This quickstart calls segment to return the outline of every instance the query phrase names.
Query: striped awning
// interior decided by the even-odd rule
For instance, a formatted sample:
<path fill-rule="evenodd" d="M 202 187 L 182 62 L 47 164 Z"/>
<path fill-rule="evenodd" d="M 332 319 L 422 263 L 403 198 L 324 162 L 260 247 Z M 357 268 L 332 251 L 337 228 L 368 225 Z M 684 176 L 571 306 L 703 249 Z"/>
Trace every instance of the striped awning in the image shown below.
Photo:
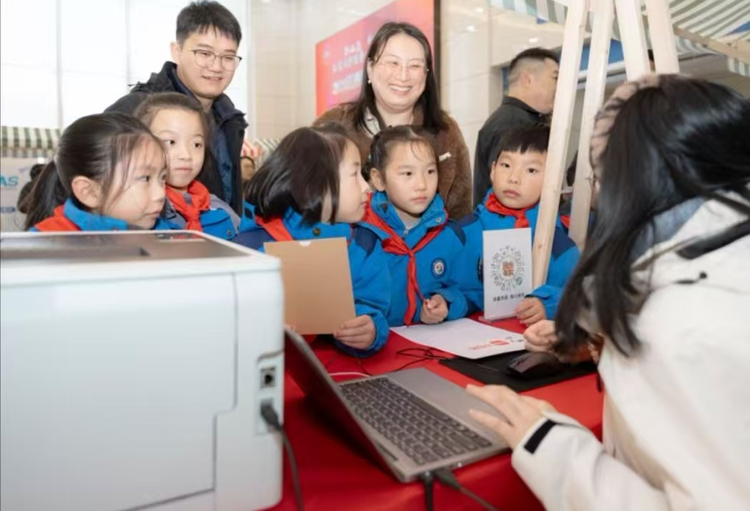
<path fill-rule="evenodd" d="M 728 67 L 731 72 L 744 76 L 750 77 L 750 64 L 733 58 L 728 58 Z"/>
<path fill-rule="evenodd" d="M 750 0 L 670 0 L 670 9 L 673 25 L 679 28 L 699 36 L 717 40 L 729 34 L 750 21 Z"/>
<path fill-rule="evenodd" d="M 1 131 L 2 138 L 1 139 L 0 152 L 2 157 L 21 158 L 50 158 L 54 155 L 61 133 L 59 129 L 8 126 L 2 126 Z"/>
<path fill-rule="evenodd" d="M 256 171 L 263 164 L 268 157 L 278 146 L 281 140 L 277 138 L 259 138 L 250 141 L 255 145 L 258 146 L 262 149 L 262 151 L 259 157 L 255 159 Z"/>
<path fill-rule="evenodd" d="M 714 40 L 726 44 L 732 44 L 738 41 L 750 41 L 750 0 L 670 0 L 670 9 L 673 25 L 677 28 L 701 38 Z M 490 0 L 491 4 L 496 7 L 517 12 L 558 24 L 564 24 L 566 17 L 566 7 L 553 0 Z M 702 44 L 683 37 L 675 37 L 678 55 L 715 54 L 719 53 Z M 728 58 L 728 69 L 732 72 L 750 77 L 750 56 L 748 62 L 734 58 Z M 616 19 L 613 26 L 613 38 L 620 39 L 618 23 Z M 586 29 L 591 33 L 593 17 L 590 12 Z"/>
<path fill-rule="evenodd" d="M 2 157 L 19 158 L 53 158 L 61 135 L 61 130 L 57 129 L 40 128 L 9 126 L 2 126 L 1 131 L 2 136 L 0 150 Z M 269 154 L 273 152 L 280 142 L 278 138 L 261 138 L 252 140 L 252 143 L 261 147 L 262 153 L 256 164 L 262 163 Z"/>

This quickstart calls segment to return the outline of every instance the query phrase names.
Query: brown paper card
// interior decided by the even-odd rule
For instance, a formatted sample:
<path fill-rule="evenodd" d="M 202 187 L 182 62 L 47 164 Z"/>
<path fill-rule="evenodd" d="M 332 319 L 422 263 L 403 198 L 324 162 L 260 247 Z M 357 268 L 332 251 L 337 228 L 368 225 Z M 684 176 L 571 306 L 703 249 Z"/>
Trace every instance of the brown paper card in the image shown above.
<path fill-rule="evenodd" d="M 356 317 L 348 255 L 347 241 L 344 237 L 305 241 L 273 242 L 264 244 L 266 253 L 281 259 L 285 299 L 285 322 L 301 334 L 331 334 L 344 322 Z"/>

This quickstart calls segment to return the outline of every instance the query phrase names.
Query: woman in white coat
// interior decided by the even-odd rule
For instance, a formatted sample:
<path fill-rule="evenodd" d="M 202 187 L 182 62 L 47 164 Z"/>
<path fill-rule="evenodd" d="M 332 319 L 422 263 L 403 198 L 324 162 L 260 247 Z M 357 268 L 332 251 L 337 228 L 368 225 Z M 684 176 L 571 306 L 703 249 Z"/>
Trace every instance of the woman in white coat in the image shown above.
<path fill-rule="evenodd" d="M 591 151 L 595 175 L 600 182 L 596 223 L 578 266 L 564 293 L 555 322 L 540 322 L 526 333 L 529 349 L 550 350 L 562 357 L 575 356 L 588 347 L 594 354 L 604 386 L 604 444 L 571 418 L 558 413 L 548 404 L 496 386 L 468 387 L 468 391 L 500 411 L 496 416 L 475 412 L 473 417 L 496 430 L 513 448 L 513 466 L 548 510 L 750 510 L 750 102 L 728 88 L 675 75 L 650 77 L 621 86 L 598 114 Z"/>

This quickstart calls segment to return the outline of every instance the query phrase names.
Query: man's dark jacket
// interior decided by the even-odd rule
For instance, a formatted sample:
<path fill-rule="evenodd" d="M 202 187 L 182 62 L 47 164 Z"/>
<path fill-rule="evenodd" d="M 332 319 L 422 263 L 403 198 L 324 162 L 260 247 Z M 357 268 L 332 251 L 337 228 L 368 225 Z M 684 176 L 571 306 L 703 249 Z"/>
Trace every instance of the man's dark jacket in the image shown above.
<path fill-rule="evenodd" d="M 220 159 L 215 135 L 210 137 L 211 157 L 207 156 L 207 161 L 198 180 L 208 187 L 210 192 L 231 205 L 238 214 L 242 214 L 242 179 L 240 158 L 245 131 L 247 125 L 243 113 L 235 108 L 228 96 L 223 94 L 214 101 L 209 118 L 213 130 L 219 129 L 223 133 L 231 161 L 231 170 L 223 175 L 220 170 Z M 131 91 L 105 110 L 107 112 L 120 112 L 132 115 L 136 109 L 149 94 L 165 92 L 177 92 L 193 96 L 177 75 L 175 62 L 166 62 L 159 73 L 153 73 L 147 82 L 136 84 Z"/>

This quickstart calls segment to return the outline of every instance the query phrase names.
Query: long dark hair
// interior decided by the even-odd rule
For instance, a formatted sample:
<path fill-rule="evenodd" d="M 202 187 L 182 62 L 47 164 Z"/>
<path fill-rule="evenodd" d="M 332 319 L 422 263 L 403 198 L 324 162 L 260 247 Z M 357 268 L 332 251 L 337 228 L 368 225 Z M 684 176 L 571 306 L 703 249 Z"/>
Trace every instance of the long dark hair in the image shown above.
<path fill-rule="evenodd" d="M 434 138 L 426 129 L 413 126 L 394 126 L 386 128 L 373 137 L 370 154 L 367 159 L 363 172 L 365 179 L 369 181 L 372 168 L 378 169 L 385 181 L 385 170 L 391 160 L 391 150 L 395 144 L 407 143 L 413 145 L 423 145 L 428 147 L 437 166 L 437 151 Z"/>
<path fill-rule="evenodd" d="M 440 106 L 438 86 L 429 42 L 420 29 L 408 23 L 389 22 L 380 27 L 373 39 L 367 52 L 367 61 L 374 66 L 378 62 L 389 39 L 397 34 L 404 34 L 413 38 L 421 44 L 424 50 L 427 73 L 424 91 L 416 103 L 415 108 L 419 107 L 423 114 L 423 127 L 434 134 L 447 128 L 446 115 Z M 367 72 L 363 72 L 363 78 L 360 96 L 353 104 L 354 110 L 355 126 L 360 132 L 369 133 L 365 120 L 365 114 L 368 109 L 377 119 L 381 129 L 386 127 L 384 122 L 376 107 L 375 96 L 372 84 L 368 82 Z"/>
<path fill-rule="evenodd" d="M 49 163 L 36 178 L 32 188 L 24 201 L 23 208 L 28 211 L 25 223 L 25 229 L 29 229 L 51 215 L 55 207 L 63 203 L 68 197 L 72 197 L 78 207 L 85 210 L 89 210 L 72 195 L 72 183 L 75 177 L 82 176 L 100 184 L 103 196 L 112 201 L 115 197 L 109 196 L 112 189 L 122 190 L 128 178 L 127 172 L 123 172 L 120 181 L 115 189 L 116 168 L 119 164 L 125 170 L 130 168 L 129 162 L 136 150 L 147 141 L 154 141 L 161 148 L 161 141 L 153 135 L 143 123 L 131 116 L 113 112 L 82 117 L 67 127 L 62 134 L 54 160 Z"/>
<path fill-rule="evenodd" d="M 347 144 L 353 142 L 347 137 L 345 128 L 337 123 L 330 123 L 319 127 L 313 128 L 305 127 L 294 130 L 282 139 L 279 145 L 263 164 L 245 188 L 245 197 L 248 202 L 255 206 L 257 215 L 266 220 L 283 217 L 290 208 L 300 214 L 309 226 L 322 221 L 334 223 L 338 209 L 339 181 L 339 166 L 344 156 Z M 331 216 L 327 219 L 322 218 L 323 208 L 326 196 L 331 198 Z"/>
<path fill-rule="evenodd" d="M 208 118 L 197 99 L 184 94 L 172 92 L 150 94 L 136 109 L 133 115 L 150 128 L 151 124 L 158 113 L 163 110 L 177 109 L 193 113 L 199 116 L 203 132 L 204 154 L 203 166 L 196 179 L 207 187 L 209 192 L 219 197 L 223 197 L 223 186 L 211 148 L 212 129 Z"/>
<path fill-rule="evenodd" d="M 750 201 L 750 144 L 746 141 L 750 128 L 750 102 L 729 88 L 702 80 L 673 75 L 658 76 L 658 85 L 640 89 L 630 99 L 609 106 L 618 109 L 599 163 L 601 170 L 597 215 L 594 227 L 578 265 L 564 292 L 556 318 L 556 329 L 560 341 L 556 346 L 557 353 L 569 355 L 577 351 L 588 335 L 575 322 L 586 308 L 594 313 L 603 333 L 622 354 L 631 355 L 639 348 L 640 342 L 628 321 L 629 315 L 636 314 L 645 296 L 636 289 L 631 278 L 631 266 L 640 254 L 635 250 L 637 242 L 649 233 L 655 233 L 655 217 L 693 198 L 700 197 L 717 200 L 750 218 L 750 205 L 726 196 L 726 192 L 733 192 Z M 590 276 L 591 286 L 587 293 L 583 281 Z"/>

